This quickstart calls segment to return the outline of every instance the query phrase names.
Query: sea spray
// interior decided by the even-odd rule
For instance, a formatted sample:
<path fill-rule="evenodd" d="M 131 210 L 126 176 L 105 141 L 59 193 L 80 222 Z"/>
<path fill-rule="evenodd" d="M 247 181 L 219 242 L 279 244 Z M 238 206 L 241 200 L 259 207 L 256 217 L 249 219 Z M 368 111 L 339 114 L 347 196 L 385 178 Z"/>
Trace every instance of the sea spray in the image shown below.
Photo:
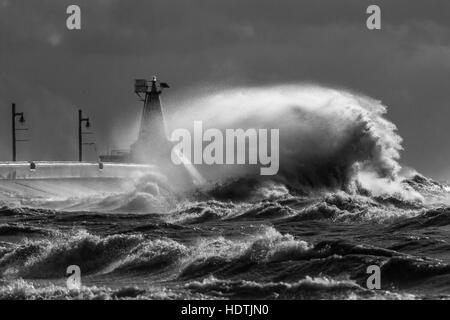
<path fill-rule="evenodd" d="M 396 179 L 400 166 L 398 162 L 402 139 L 396 132 L 396 126 L 384 118 L 386 108 L 381 102 L 363 95 L 341 90 L 309 85 L 285 85 L 277 86 L 223 89 L 192 99 L 182 99 L 175 117 L 171 117 L 169 122 L 171 127 L 192 129 L 195 120 L 201 120 L 206 128 L 216 128 L 221 130 L 242 128 L 269 129 L 279 129 L 280 135 L 279 149 L 280 155 L 280 169 L 277 178 L 303 189 L 327 188 L 348 190 L 358 171 L 363 170 L 373 172 L 379 178 Z M 197 168 L 207 180 L 215 182 L 233 177 L 255 173 L 249 166 L 201 165 Z"/>

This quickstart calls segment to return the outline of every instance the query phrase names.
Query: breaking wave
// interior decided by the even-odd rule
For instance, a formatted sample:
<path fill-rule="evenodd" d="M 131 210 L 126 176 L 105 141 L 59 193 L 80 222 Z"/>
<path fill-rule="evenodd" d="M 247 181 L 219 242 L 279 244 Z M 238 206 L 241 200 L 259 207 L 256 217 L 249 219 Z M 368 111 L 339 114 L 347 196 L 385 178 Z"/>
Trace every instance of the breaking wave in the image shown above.
<path fill-rule="evenodd" d="M 64 277 L 67 266 L 73 264 L 81 266 L 84 275 L 102 275 L 111 277 L 126 276 L 144 276 L 148 279 L 177 281 L 178 289 L 201 295 L 206 293 L 229 298 L 258 298 L 270 299 L 335 298 L 374 298 L 376 294 L 363 288 L 365 282 L 367 265 L 375 264 L 381 266 L 384 286 L 399 288 L 413 288 L 416 284 L 438 277 L 450 277 L 450 266 L 440 261 L 401 253 L 395 250 L 360 244 L 347 240 L 325 240 L 313 244 L 265 225 L 255 226 L 253 233 L 240 237 L 203 237 L 191 243 L 183 243 L 167 238 L 150 238 L 145 233 L 125 235 L 94 236 L 84 231 L 78 231 L 70 235 L 58 234 L 51 240 L 31 240 L 0 248 L 0 278 L 18 277 L 25 279 L 56 279 Z M 106 288 L 86 287 L 76 294 L 60 287 L 35 288 L 33 284 L 19 280 L 0 287 L 0 298 L 27 296 L 75 298 L 80 295 L 88 299 L 95 296 L 105 298 L 131 298 L 151 295 L 163 292 L 159 289 L 152 293 L 145 289 L 129 287 L 120 291 Z M 408 298 L 385 292 L 377 298 Z"/>
<path fill-rule="evenodd" d="M 187 284 L 186 287 L 194 291 L 207 293 L 214 292 L 216 296 L 237 299 L 307 299 L 315 298 L 322 299 L 342 299 L 357 295 L 362 296 L 370 297 L 371 293 L 361 287 L 351 280 L 335 280 L 327 278 L 313 278 L 309 277 L 292 283 L 280 282 L 272 282 L 262 283 L 254 281 L 238 280 L 220 280 L 213 277 L 209 277 L 199 281 L 194 281 Z"/>
<path fill-rule="evenodd" d="M 401 167 L 398 162 L 402 139 L 396 132 L 396 126 L 384 118 L 386 108 L 381 102 L 359 94 L 311 85 L 285 85 L 287 86 L 231 89 L 209 94 L 194 100 L 183 100 L 183 108 L 170 123 L 175 128 L 191 128 L 193 120 L 202 120 L 205 128 L 233 129 L 240 128 L 274 128 L 280 130 L 280 170 L 276 179 L 300 191 L 307 191 L 320 188 L 349 190 L 359 171 L 373 172 L 377 178 L 395 180 Z M 217 166 L 213 169 L 200 167 L 200 172 L 210 181 L 216 182 L 232 176 L 245 175 L 245 169 L 228 166 Z"/>
<path fill-rule="evenodd" d="M 2 256 L 0 260 L 0 270 L 4 275 L 11 274 L 15 274 L 25 278 L 30 277 L 46 278 L 59 277 L 65 274 L 67 266 L 72 265 L 82 265 L 85 272 L 88 273 L 99 271 L 107 265 L 123 255 L 124 255 L 141 241 L 141 237 L 137 236 L 118 235 L 101 238 L 81 231 L 70 237 L 58 237 L 51 240 L 26 241 Z"/>

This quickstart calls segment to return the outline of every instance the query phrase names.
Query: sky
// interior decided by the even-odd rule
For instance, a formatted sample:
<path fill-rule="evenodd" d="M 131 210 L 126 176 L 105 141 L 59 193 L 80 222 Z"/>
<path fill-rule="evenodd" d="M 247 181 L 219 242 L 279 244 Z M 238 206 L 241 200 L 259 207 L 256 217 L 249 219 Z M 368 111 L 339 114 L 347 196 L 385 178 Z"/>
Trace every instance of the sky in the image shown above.
<path fill-rule="evenodd" d="M 11 159 L 10 106 L 15 101 L 19 110 L 25 112 L 29 132 L 21 131 L 20 138 L 31 140 L 18 145 L 18 160 L 70 160 L 77 158 L 77 111 L 79 107 L 91 119 L 93 135 L 86 135 L 86 142 L 96 142 L 96 147 L 86 146 L 86 158 L 95 159 L 95 154 L 114 148 L 123 148 L 134 139 L 142 106 L 133 92 L 133 79 L 150 78 L 155 74 L 172 86 L 163 96 L 166 112 L 173 112 L 171 104 L 188 92 L 201 94 L 205 86 L 274 85 L 305 82 L 347 89 L 365 94 L 382 101 L 388 108 L 387 118 L 396 124 L 404 142 L 401 163 L 414 168 L 426 175 L 442 180 L 450 179 L 450 142 L 449 138 L 450 103 L 450 0 L 390 0 L 384 1 L 344 0 L 71 0 L 0 0 L 0 161 Z M 75 3 L 81 7 L 82 30 L 70 31 L 66 28 L 66 7 Z M 366 8 L 373 3 L 381 7 L 382 30 L 367 30 L 366 25 Z"/>

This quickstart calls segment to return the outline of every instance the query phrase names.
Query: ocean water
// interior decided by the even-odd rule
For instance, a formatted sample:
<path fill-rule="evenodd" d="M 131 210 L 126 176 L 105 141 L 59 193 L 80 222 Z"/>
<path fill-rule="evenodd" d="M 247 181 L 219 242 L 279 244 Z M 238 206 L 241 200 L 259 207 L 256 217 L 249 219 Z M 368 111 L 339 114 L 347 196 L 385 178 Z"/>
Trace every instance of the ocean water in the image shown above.
<path fill-rule="evenodd" d="M 167 299 L 397 299 L 450 298 L 449 211 L 447 206 L 425 205 L 419 202 L 335 192 L 311 196 L 294 196 L 288 193 L 254 201 L 226 201 L 222 200 L 180 201 L 172 211 L 156 213 L 143 213 L 152 200 L 139 198 L 142 194 L 125 194 L 114 196 L 121 206 L 107 212 L 77 210 L 75 206 L 84 206 L 86 203 L 63 203 L 70 210 L 43 209 L 28 207 L 0 208 L 0 299 L 110 299 L 114 298 Z M 403 183 L 433 197 L 446 195 L 447 187 L 417 175 Z M 379 265 L 381 269 L 382 290 L 370 290 L 366 288 L 366 270 L 369 265 Z M 70 265 L 80 265 L 82 284 L 81 290 L 67 290 L 66 285 L 66 268 Z M 103 206 L 105 200 L 101 199 L 96 205 Z"/>
<path fill-rule="evenodd" d="M 167 121 L 175 127 L 188 127 L 193 120 L 202 120 L 207 128 L 280 128 L 280 171 L 275 177 L 261 177 L 245 166 L 190 166 L 186 172 L 202 178 L 205 183 L 181 190 L 177 188 L 182 177 L 162 166 L 157 173 L 136 178 L 123 189 L 109 185 L 118 182 L 91 183 L 88 191 L 81 192 L 75 187 L 55 185 L 47 197 L 37 191 L 52 188 L 51 183 L 17 192 L 0 185 L 0 299 L 336 299 L 446 299 L 450 297 L 450 188 L 401 165 L 402 140 L 394 124 L 385 118 L 387 108 L 374 99 L 345 91 L 314 86 L 292 85 L 279 87 L 231 89 L 190 100 L 183 99 L 184 109 Z M 81 270 L 82 287 L 76 291 L 66 288 L 66 270 L 69 265 L 78 265 Z M 381 290 L 370 290 L 366 288 L 367 267 L 376 264 L 381 268 Z"/>

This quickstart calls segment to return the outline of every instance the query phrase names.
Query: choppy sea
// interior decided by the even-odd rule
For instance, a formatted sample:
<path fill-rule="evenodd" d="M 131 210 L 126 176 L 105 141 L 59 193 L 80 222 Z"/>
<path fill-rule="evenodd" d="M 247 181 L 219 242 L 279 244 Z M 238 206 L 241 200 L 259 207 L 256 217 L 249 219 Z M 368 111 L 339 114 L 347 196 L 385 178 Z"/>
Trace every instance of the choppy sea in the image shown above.
<path fill-rule="evenodd" d="M 450 297 L 450 208 L 439 201 L 447 197 L 448 187 L 416 174 L 402 183 L 435 200 L 429 203 L 338 192 L 325 192 L 307 196 L 277 193 L 247 200 L 223 200 L 216 189 L 213 195 L 191 194 L 191 199 L 176 200 L 172 211 L 154 212 L 155 198 L 147 193 L 137 192 L 110 196 L 106 199 L 92 199 L 77 203 L 73 200 L 57 204 L 59 209 L 40 208 L 43 204 L 31 203 L 13 207 L 3 206 L 0 211 L 0 299 L 108 299 L 112 298 L 167 299 L 411 299 Z M 66 270 L 69 265 L 79 265 L 82 285 L 78 291 L 66 288 Z M 366 286 L 368 265 L 379 265 L 381 270 L 381 290 L 369 290 Z M 86 205 L 106 209 L 86 210 Z"/>

